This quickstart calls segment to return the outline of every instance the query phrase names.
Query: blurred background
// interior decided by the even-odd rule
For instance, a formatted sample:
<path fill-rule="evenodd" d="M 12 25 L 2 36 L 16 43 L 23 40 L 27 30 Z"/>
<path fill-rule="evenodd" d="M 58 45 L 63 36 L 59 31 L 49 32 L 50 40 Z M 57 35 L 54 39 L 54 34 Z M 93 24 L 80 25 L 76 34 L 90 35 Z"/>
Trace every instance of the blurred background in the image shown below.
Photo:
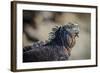
<path fill-rule="evenodd" d="M 23 47 L 32 45 L 32 44 L 36 42 L 43 41 L 43 42 L 47 41 L 50 37 L 49 33 L 52 32 L 52 28 L 56 27 L 54 26 L 59 26 L 64 25 L 70 23 L 78 24 L 80 28 L 79 38 L 76 39 L 76 44 L 73 48 L 71 52 L 70 60 L 79 60 L 90 59 L 91 57 L 91 14 L 87 13 L 78 13 L 58 12 L 42 11 L 37 11 L 23 10 Z"/>

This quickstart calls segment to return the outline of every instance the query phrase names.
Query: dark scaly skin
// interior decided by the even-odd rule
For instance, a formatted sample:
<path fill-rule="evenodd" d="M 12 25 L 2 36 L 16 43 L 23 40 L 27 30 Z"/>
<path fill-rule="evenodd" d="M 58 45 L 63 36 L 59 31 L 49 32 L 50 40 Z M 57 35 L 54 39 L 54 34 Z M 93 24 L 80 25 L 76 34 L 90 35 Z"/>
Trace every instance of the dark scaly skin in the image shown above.
<path fill-rule="evenodd" d="M 64 25 L 66 26 L 62 26 L 57 29 L 54 33 L 53 35 L 55 35 L 55 37 L 51 39 L 50 40 L 49 42 L 45 43 L 41 43 L 33 44 L 33 46 L 28 46 L 23 48 L 23 62 L 34 62 L 49 61 L 59 61 L 68 60 L 69 56 L 71 55 L 71 51 L 74 46 L 76 42 L 76 34 L 80 33 L 79 32 L 79 31 L 76 27 L 75 25 Z M 74 28 L 76 29 L 73 29 Z"/>

